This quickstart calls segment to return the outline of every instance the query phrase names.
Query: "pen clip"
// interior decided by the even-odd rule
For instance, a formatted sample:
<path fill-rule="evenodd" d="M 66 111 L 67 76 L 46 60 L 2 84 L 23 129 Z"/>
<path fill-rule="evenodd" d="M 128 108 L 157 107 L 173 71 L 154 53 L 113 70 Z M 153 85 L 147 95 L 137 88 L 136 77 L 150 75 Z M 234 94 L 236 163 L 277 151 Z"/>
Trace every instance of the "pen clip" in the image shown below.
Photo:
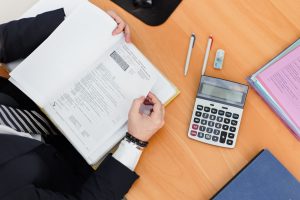
<path fill-rule="evenodd" d="M 193 38 L 193 41 L 192 48 L 194 48 L 194 46 L 196 38 L 195 34 L 193 34 L 192 33 L 191 38 Z"/>
<path fill-rule="evenodd" d="M 211 36 L 210 34 L 209 39 L 211 39 L 210 51 L 212 48 L 214 40 L 212 34 Z"/>

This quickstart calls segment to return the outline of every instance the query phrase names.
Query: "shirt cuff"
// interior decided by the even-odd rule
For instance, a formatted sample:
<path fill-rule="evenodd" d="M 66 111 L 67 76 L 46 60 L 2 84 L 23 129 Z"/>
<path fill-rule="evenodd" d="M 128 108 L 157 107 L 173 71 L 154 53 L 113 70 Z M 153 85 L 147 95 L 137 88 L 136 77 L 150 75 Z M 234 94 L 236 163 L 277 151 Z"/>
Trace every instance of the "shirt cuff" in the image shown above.
<path fill-rule="evenodd" d="M 131 170 L 134 171 L 135 168 L 137 164 L 142 153 L 142 150 L 137 149 L 135 144 L 129 142 L 125 140 L 122 140 L 118 148 L 114 154 L 112 155 L 113 157 L 124 165 Z"/>

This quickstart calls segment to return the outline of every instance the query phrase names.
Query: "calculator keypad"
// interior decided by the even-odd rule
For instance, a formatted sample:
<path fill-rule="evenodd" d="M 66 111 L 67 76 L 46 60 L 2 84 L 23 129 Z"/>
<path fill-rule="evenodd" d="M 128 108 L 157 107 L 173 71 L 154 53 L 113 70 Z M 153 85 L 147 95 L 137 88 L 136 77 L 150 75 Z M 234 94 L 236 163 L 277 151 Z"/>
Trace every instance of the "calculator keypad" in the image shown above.
<path fill-rule="evenodd" d="M 203 110 L 203 106 L 201 105 L 197 105 L 197 109 L 201 111 Z"/>
<path fill-rule="evenodd" d="M 208 113 L 203 113 L 203 116 L 201 116 L 205 119 L 206 119 L 210 116 L 209 115 Z"/>
<path fill-rule="evenodd" d="M 239 108 L 227 106 L 226 107 L 222 104 L 202 99 L 197 98 L 196 101 L 189 132 L 189 136 L 194 139 L 207 143 L 215 145 L 224 147 L 233 148 L 236 142 L 238 131 L 243 110 Z"/>
<path fill-rule="evenodd" d="M 200 118 L 196 118 L 195 116 L 194 121 L 195 123 L 199 123 L 200 122 Z"/>

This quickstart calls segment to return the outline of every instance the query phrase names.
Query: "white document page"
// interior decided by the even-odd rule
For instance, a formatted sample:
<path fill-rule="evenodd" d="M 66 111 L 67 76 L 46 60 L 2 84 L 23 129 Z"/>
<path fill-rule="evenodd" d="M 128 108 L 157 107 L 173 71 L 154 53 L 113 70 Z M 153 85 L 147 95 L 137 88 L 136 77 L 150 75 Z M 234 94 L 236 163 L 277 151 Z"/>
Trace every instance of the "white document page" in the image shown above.
<path fill-rule="evenodd" d="M 33 17 L 41 13 L 60 8 L 64 8 L 67 18 L 72 12 L 72 11 L 82 4 L 87 2 L 87 0 L 40 0 L 21 16 L 23 17 L 21 18 L 28 17 Z M 173 85 L 158 71 L 159 76 L 157 81 L 156 83 L 151 90 L 163 103 L 167 103 L 169 99 L 173 97 L 177 92 L 176 87 Z M 23 60 L 18 61 L 14 62 L 8 64 L 9 70 L 11 71 L 23 61 Z M 15 81 L 11 79 L 11 81 Z M 23 87 L 22 90 L 24 90 Z M 26 90 L 25 93 L 27 93 Z"/>
<path fill-rule="evenodd" d="M 126 44 L 123 38 L 119 42 L 107 51 L 88 71 L 76 78 L 74 82 L 64 91 L 48 103 L 43 108 L 54 123 L 62 130 L 64 134 L 85 158 L 91 164 L 99 159 L 106 152 L 99 152 L 96 157 L 91 157 L 90 154 L 103 149 L 103 145 L 125 124 L 128 118 L 128 113 L 134 98 L 147 95 L 157 79 L 157 72 L 155 69 L 132 44 Z"/>
<path fill-rule="evenodd" d="M 32 17 L 34 17 L 39 14 L 45 12 L 58 9 L 60 8 L 64 8 L 64 10 L 67 18 L 77 6 L 84 2 L 86 2 L 89 0 L 40 0 L 35 4 L 21 16 L 21 18 Z"/>
<path fill-rule="evenodd" d="M 85 2 L 88 0 L 40 0 L 35 4 L 20 17 L 20 19 L 23 18 L 34 17 L 38 15 L 39 14 L 53 10 L 59 9 L 60 8 L 64 8 L 64 10 L 67 18 L 70 14 L 71 14 L 73 10 L 77 8 L 80 4 Z M 11 62 L 7 64 L 8 70 L 11 71 L 15 69 L 24 59 L 19 59 L 19 60 Z"/>
<path fill-rule="evenodd" d="M 49 117 L 71 142 L 86 160 L 89 164 L 93 164 L 121 139 L 125 134 L 127 127 L 126 123 L 128 111 L 133 99 L 141 95 L 145 96 L 151 90 L 164 104 L 178 91 L 132 44 L 125 44 L 123 36 L 112 36 L 111 32 L 116 26 L 115 22 L 104 12 L 90 3 L 83 3 L 75 9 L 72 13 L 42 45 L 11 73 L 11 81 L 42 107 Z M 123 59 L 130 67 L 124 71 L 127 66 L 121 60 Z M 49 0 L 40 0 L 45 2 Z M 105 82 L 100 79 L 104 78 Z"/>
<path fill-rule="evenodd" d="M 115 21 L 103 11 L 89 2 L 85 2 L 80 5 L 52 34 L 47 40 L 43 43 L 26 59 L 14 70 L 10 74 L 11 77 L 24 88 L 30 97 L 41 107 L 46 103 L 48 98 L 55 95 L 59 87 L 60 89 L 74 78 L 86 71 L 86 67 L 91 65 L 111 46 L 122 38 L 122 35 L 112 36 L 112 32 L 116 26 Z"/>
<path fill-rule="evenodd" d="M 177 94 L 177 88 L 171 83 L 170 82 L 166 77 L 159 72 L 157 73 L 159 74 L 156 82 L 154 86 L 152 87 L 151 92 L 155 94 L 163 104 L 169 103 L 168 102 L 169 100 Z"/>

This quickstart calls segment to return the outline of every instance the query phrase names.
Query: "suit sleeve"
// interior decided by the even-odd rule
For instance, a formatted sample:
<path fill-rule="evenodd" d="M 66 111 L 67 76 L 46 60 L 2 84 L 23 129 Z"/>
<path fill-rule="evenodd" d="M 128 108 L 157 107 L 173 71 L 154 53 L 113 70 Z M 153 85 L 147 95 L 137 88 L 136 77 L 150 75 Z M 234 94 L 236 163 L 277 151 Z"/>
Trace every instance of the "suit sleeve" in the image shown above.
<path fill-rule="evenodd" d="M 109 155 L 102 163 L 99 168 L 88 180 L 81 189 L 80 191 L 73 195 L 71 194 L 67 194 L 59 193 L 35 187 L 34 185 L 29 185 L 24 187 L 19 190 L 7 195 L 3 200 L 20 200 L 18 199 L 27 200 L 120 200 L 128 191 L 138 176 L 135 172 L 133 172 Z"/>
<path fill-rule="evenodd" d="M 7 63 L 18 59 L 25 58 L 41 44 L 59 25 L 65 18 L 65 14 L 63 8 L 47 12 L 36 16 L 36 17 L 20 19 L 20 20 L 13 21 L 0 25 L 0 62 Z"/>

